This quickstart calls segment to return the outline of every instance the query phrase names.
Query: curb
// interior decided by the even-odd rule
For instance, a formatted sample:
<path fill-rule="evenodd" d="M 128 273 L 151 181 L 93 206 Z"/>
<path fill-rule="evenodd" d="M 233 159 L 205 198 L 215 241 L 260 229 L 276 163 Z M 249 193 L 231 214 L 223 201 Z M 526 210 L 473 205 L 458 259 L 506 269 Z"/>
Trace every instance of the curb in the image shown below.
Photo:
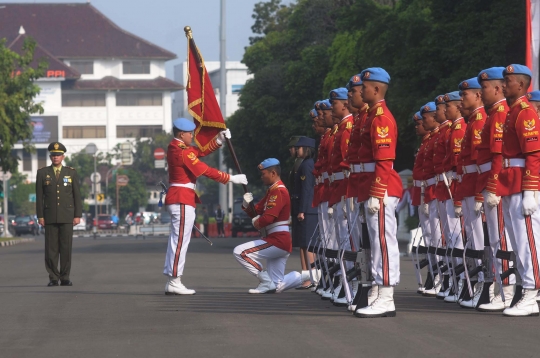
<path fill-rule="evenodd" d="M 23 238 L 21 239 L 17 239 L 6 241 L 0 242 L 0 247 L 9 246 L 11 246 L 24 243 L 33 242 L 36 240 L 32 238 Z"/>

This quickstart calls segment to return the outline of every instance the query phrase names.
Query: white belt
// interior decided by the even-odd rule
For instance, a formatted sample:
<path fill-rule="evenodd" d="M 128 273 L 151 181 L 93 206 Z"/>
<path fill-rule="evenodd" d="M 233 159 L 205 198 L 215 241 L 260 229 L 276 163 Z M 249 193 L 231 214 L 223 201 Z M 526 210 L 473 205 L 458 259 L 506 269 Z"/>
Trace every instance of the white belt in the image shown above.
<path fill-rule="evenodd" d="M 327 172 L 323 172 L 322 175 L 322 177 L 325 181 L 325 179 L 329 179 L 329 176 Z"/>
<path fill-rule="evenodd" d="M 424 181 L 425 187 L 428 187 L 435 184 L 436 182 L 435 177 L 429 179 Z"/>
<path fill-rule="evenodd" d="M 503 168 L 516 167 L 525 167 L 525 159 L 519 158 L 503 158 Z"/>
<path fill-rule="evenodd" d="M 478 173 L 476 164 L 472 164 L 470 165 L 464 166 L 462 167 L 463 171 L 463 174 Z"/>
<path fill-rule="evenodd" d="M 377 163 L 361 163 L 359 164 L 352 164 L 350 165 L 350 169 L 351 173 L 373 172 L 375 171 L 375 164 Z"/>
<path fill-rule="evenodd" d="M 444 182 L 443 174 L 436 174 L 435 178 L 436 178 L 437 183 L 440 182 Z"/>
<path fill-rule="evenodd" d="M 186 184 L 178 183 L 170 183 L 170 186 L 177 187 L 183 187 L 195 190 L 196 186 L 196 184 L 192 183 L 184 183 Z"/>
<path fill-rule="evenodd" d="M 449 182 L 450 181 L 456 179 L 457 179 L 456 173 L 452 171 L 449 171 L 445 173 L 446 176 Z"/>
<path fill-rule="evenodd" d="M 331 182 L 336 181 L 343 180 L 345 176 L 343 172 L 332 173 L 332 178 Z"/>
<path fill-rule="evenodd" d="M 422 185 L 422 181 L 418 180 L 413 180 L 413 185 L 416 187 L 421 187 Z"/>
<path fill-rule="evenodd" d="M 478 166 L 478 171 L 480 174 L 491 170 L 492 164 L 491 162 L 488 162 Z"/>
<path fill-rule="evenodd" d="M 260 230 L 262 236 L 265 237 L 270 234 L 277 232 L 289 232 L 289 222 L 287 221 L 280 221 L 268 225 Z"/>

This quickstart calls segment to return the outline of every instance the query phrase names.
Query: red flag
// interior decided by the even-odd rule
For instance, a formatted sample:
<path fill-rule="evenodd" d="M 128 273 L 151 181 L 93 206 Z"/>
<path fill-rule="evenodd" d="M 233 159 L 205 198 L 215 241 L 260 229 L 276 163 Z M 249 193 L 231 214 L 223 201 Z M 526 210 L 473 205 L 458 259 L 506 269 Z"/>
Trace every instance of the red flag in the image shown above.
<path fill-rule="evenodd" d="M 186 32 L 188 39 L 188 79 L 187 84 L 188 110 L 193 117 L 196 125 L 194 140 L 201 150 L 206 150 L 210 141 L 212 141 L 220 131 L 227 129 L 211 83 L 209 76 L 204 64 L 204 61 L 192 37 L 191 31 Z"/>

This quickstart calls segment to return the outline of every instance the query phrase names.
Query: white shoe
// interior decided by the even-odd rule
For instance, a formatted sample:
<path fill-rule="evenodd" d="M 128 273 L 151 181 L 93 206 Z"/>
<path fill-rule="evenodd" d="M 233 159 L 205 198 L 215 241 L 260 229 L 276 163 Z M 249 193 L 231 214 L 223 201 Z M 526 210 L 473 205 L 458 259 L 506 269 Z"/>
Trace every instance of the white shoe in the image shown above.
<path fill-rule="evenodd" d="M 323 291 L 322 296 L 321 294 L 321 299 L 324 300 L 330 300 L 332 297 L 332 287 L 328 287 L 327 290 Z"/>
<path fill-rule="evenodd" d="M 393 298 L 393 294 L 394 288 L 391 286 L 378 286 L 378 296 L 376 300 L 368 306 L 364 308 L 357 309 L 354 316 L 362 318 L 385 317 L 395 317 L 396 315 L 395 307 Z"/>
<path fill-rule="evenodd" d="M 483 304 L 478 306 L 477 310 L 483 312 L 501 312 L 505 309 L 509 307 L 512 301 L 514 294 L 515 285 L 503 285 L 502 289 L 504 294 L 505 301 L 502 300 L 502 296 L 500 294 L 495 296 L 490 302 L 491 303 Z"/>
<path fill-rule="evenodd" d="M 335 288 L 332 295 L 330 299 L 332 302 L 336 300 L 338 298 L 339 292 L 340 294 L 342 287 L 342 283 L 340 279 L 340 282 L 337 288 Z"/>
<path fill-rule="evenodd" d="M 303 270 L 301 273 L 301 279 L 302 283 L 307 282 L 305 281 L 310 281 L 311 279 L 310 275 L 309 270 Z"/>
<path fill-rule="evenodd" d="M 419 294 L 423 294 L 424 290 L 425 292 L 425 287 L 418 287 L 417 292 Z"/>
<path fill-rule="evenodd" d="M 377 285 L 373 285 L 371 289 L 369 290 L 368 295 L 368 306 L 372 304 L 379 296 L 379 286 Z"/>
<path fill-rule="evenodd" d="M 423 296 L 430 297 L 436 297 L 437 294 L 440 290 L 442 282 L 441 283 L 440 276 L 438 275 L 436 275 L 434 281 L 433 287 L 430 289 L 424 289 Z"/>
<path fill-rule="evenodd" d="M 536 297 L 539 291 L 535 289 L 526 289 L 524 288 L 522 292 L 522 298 L 512 307 L 507 308 L 503 311 L 503 315 L 508 316 L 512 316 L 516 317 L 521 316 L 539 316 L 539 309 L 538 305 L 536 301 Z"/>
<path fill-rule="evenodd" d="M 265 271 L 261 271 L 257 276 L 260 282 L 257 288 L 253 289 L 250 289 L 248 292 L 251 294 L 266 294 L 275 293 L 276 291 L 276 287 L 275 285 L 270 278 L 267 272 Z"/>
<path fill-rule="evenodd" d="M 484 282 L 477 282 L 474 287 L 473 290 L 474 290 L 472 299 L 471 299 L 467 301 L 462 301 L 460 304 L 461 307 L 466 308 L 475 308 L 479 300 L 483 290 L 484 284 Z"/>
<path fill-rule="evenodd" d="M 165 288 L 165 294 L 168 295 L 192 295 L 196 293 L 196 291 L 191 289 L 187 289 L 181 282 L 181 278 L 179 277 L 168 277 L 168 281 Z"/>
<path fill-rule="evenodd" d="M 461 293 L 463 286 L 463 281 L 462 279 L 458 281 L 457 293 L 456 291 L 453 295 L 451 295 L 449 294 L 448 296 L 444 298 L 444 301 L 448 303 L 454 303 L 458 302 L 459 297 Z"/>
<path fill-rule="evenodd" d="M 340 298 L 336 298 L 333 302 L 334 307 L 335 306 L 342 307 L 348 306 L 349 304 L 346 298 L 346 296 L 344 296 Z"/>

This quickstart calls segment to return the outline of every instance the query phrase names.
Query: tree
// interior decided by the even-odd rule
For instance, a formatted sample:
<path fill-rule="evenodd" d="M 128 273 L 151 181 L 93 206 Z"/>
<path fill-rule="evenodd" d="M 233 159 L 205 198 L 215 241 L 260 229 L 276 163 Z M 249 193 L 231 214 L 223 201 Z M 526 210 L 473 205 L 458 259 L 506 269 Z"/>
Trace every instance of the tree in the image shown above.
<path fill-rule="evenodd" d="M 128 211 L 138 212 L 139 207 L 146 207 L 148 200 L 148 194 L 146 190 L 146 183 L 144 180 L 144 176 L 137 169 L 132 167 L 133 168 L 123 168 L 117 169 L 114 177 L 109 186 L 108 196 L 110 197 L 113 203 L 116 203 L 116 175 L 127 175 L 129 178 L 129 182 L 127 186 L 119 187 L 120 209 L 117 215 L 122 218 Z"/>
<path fill-rule="evenodd" d="M 0 40 L 0 167 L 5 171 L 15 171 L 18 165 L 19 158 L 12 155 L 13 146 L 21 140 L 26 150 L 32 151 L 33 147 L 30 142 L 32 138 L 32 128 L 30 118 L 31 114 L 43 113 L 42 104 L 33 102 L 34 97 L 40 92 L 40 88 L 33 82 L 44 75 L 47 65 L 46 61 L 40 61 L 36 68 L 33 68 L 35 41 L 28 37 L 26 38 L 22 47 L 22 55 L 7 48 L 5 39 Z"/>

